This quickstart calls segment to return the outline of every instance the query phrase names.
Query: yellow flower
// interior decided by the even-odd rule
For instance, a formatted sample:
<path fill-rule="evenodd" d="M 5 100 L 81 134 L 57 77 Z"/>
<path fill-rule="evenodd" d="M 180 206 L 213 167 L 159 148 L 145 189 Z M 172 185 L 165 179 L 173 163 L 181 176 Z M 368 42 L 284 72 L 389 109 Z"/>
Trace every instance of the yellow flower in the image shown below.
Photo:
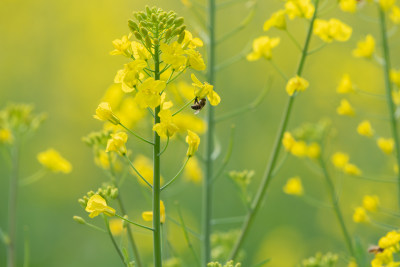
<path fill-rule="evenodd" d="M 329 43 L 333 41 L 334 40 L 343 42 L 348 40 L 351 36 L 352 32 L 352 28 L 347 25 L 336 19 L 333 18 L 328 21 L 320 19 L 315 19 L 314 29 L 313 31 L 315 35 L 319 36 L 322 40 Z"/>
<path fill-rule="evenodd" d="M 380 137 L 382 138 L 378 138 L 377 143 L 378 147 L 385 153 L 387 154 L 391 154 L 393 152 L 394 146 L 394 140 L 391 138 L 384 138 Z"/>
<path fill-rule="evenodd" d="M 353 56 L 356 57 L 362 57 L 370 59 L 375 51 L 375 41 L 374 37 L 370 34 L 368 34 L 365 39 L 366 40 L 359 41 L 357 44 L 357 48 L 353 50 Z"/>
<path fill-rule="evenodd" d="M 363 198 L 363 205 L 364 209 L 365 209 L 372 212 L 376 212 L 378 208 L 379 204 L 379 200 L 378 196 L 374 195 L 365 195 Z"/>
<path fill-rule="evenodd" d="M 391 9 L 395 4 L 396 0 L 379 0 L 379 4 L 382 10 L 387 11 Z"/>
<path fill-rule="evenodd" d="M 253 51 L 249 54 L 247 56 L 247 60 L 250 61 L 255 61 L 263 57 L 268 60 L 272 58 L 272 48 L 276 47 L 280 42 L 280 38 L 279 37 L 273 38 L 271 38 L 267 36 L 262 36 L 255 39 L 254 38 L 253 45 L 252 44 Z"/>
<path fill-rule="evenodd" d="M 135 99 L 138 104 L 141 108 L 145 108 L 149 107 L 154 109 L 155 107 L 159 106 L 161 102 L 161 98 L 160 93 L 166 86 L 166 82 L 159 80 L 154 80 L 154 78 L 149 77 L 151 78 L 146 79 L 143 83 L 138 86 L 138 92 L 135 97 Z"/>
<path fill-rule="evenodd" d="M 345 94 L 354 92 L 354 87 L 351 80 L 349 75 L 348 74 L 344 74 L 336 90 L 337 93 L 341 94 Z"/>
<path fill-rule="evenodd" d="M 346 12 L 355 13 L 357 9 L 357 0 L 340 0 L 339 2 L 339 6 L 342 11 Z"/>
<path fill-rule="evenodd" d="M 165 207 L 163 201 L 160 200 L 160 221 L 161 223 L 165 223 L 166 218 L 165 211 Z M 145 211 L 147 212 L 143 212 L 142 215 L 143 220 L 148 221 L 152 221 L 153 219 L 153 212 L 151 211 Z"/>
<path fill-rule="evenodd" d="M 199 143 L 200 145 L 200 140 L 199 136 L 195 133 L 189 130 L 188 129 L 188 134 L 186 137 L 186 142 L 187 142 L 189 146 L 187 152 L 187 156 L 191 158 L 198 149 Z"/>
<path fill-rule="evenodd" d="M 303 141 L 296 141 L 291 148 L 290 153 L 291 151 L 292 155 L 296 156 L 301 158 L 307 156 L 308 150 L 307 144 Z"/>
<path fill-rule="evenodd" d="M 393 6 L 392 11 L 390 15 L 390 17 L 391 21 L 395 24 L 399 24 L 400 22 L 400 8 L 397 6 Z"/>
<path fill-rule="evenodd" d="M 118 111 L 116 111 L 116 113 L 125 126 L 129 128 L 133 128 L 140 120 L 144 118 L 147 114 L 145 110 L 141 109 L 135 100 L 134 97 L 125 97 L 120 106 Z"/>
<path fill-rule="evenodd" d="M 37 157 L 38 161 L 45 167 L 51 171 L 56 173 L 59 172 L 66 173 L 70 173 L 72 169 L 72 167 L 70 163 L 64 158 L 55 150 L 51 148 L 47 150 L 38 154 Z"/>
<path fill-rule="evenodd" d="M 384 266 L 391 267 L 399 266 L 399 263 L 393 261 L 393 250 L 389 249 L 384 249 L 383 252 L 375 254 L 375 258 L 371 261 L 371 266 L 374 267 L 380 267 Z"/>
<path fill-rule="evenodd" d="M 128 137 L 126 133 L 124 132 L 119 132 L 115 134 L 111 134 L 111 139 L 109 139 L 107 143 L 106 152 L 114 151 L 121 154 L 121 155 L 125 155 L 127 153 L 126 144 Z"/>
<path fill-rule="evenodd" d="M 191 157 L 191 158 L 188 162 L 184 170 L 184 174 L 185 178 L 189 181 L 191 181 L 196 184 L 200 184 L 203 179 L 203 173 L 201 168 L 199 162 L 196 157 Z"/>
<path fill-rule="evenodd" d="M 193 82 L 192 85 L 196 88 L 195 92 L 195 96 L 200 99 L 207 97 L 210 102 L 211 105 L 215 106 L 219 104 L 221 100 L 220 96 L 213 90 L 213 86 L 209 84 L 206 81 L 203 85 L 192 72 L 191 77 Z"/>
<path fill-rule="evenodd" d="M 121 85 L 119 84 L 115 84 L 115 83 L 109 87 L 106 91 L 102 98 L 101 102 L 106 102 L 110 104 L 111 109 L 117 109 L 118 105 L 119 106 L 125 95 L 125 94 L 121 89 Z"/>
<path fill-rule="evenodd" d="M 114 78 L 114 82 L 121 85 L 122 90 L 126 93 L 129 93 L 134 91 L 136 86 L 139 82 L 139 79 L 143 78 L 143 74 L 141 72 L 147 65 L 146 61 L 138 59 L 132 62 L 128 63 L 124 65 L 124 69 L 118 71 L 115 77 Z"/>
<path fill-rule="evenodd" d="M 183 113 L 181 112 L 174 116 L 174 122 L 177 127 L 178 127 L 180 133 L 181 132 L 187 132 L 187 130 L 190 130 L 200 134 L 204 133 L 206 130 L 206 125 L 205 121 L 192 113 L 188 114 L 189 113 Z"/>
<path fill-rule="evenodd" d="M 152 57 L 150 53 L 146 48 L 145 46 L 137 42 L 133 41 L 132 42 L 132 46 L 134 58 L 137 60 L 147 60 L 151 58 Z"/>
<path fill-rule="evenodd" d="M 10 144 L 12 143 L 14 139 L 12 134 L 10 130 L 8 129 L 0 129 L 0 144 L 2 143 L 6 143 Z"/>
<path fill-rule="evenodd" d="M 300 77 L 296 75 L 296 77 L 291 78 L 288 82 L 286 86 L 286 92 L 287 92 L 289 96 L 291 96 L 296 92 L 301 91 L 305 91 L 309 86 L 309 82 L 303 78 Z"/>
<path fill-rule="evenodd" d="M 320 157 L 321 151 L 320 145 L 319 144 L 314 142 L 309 145 L 308 144 L 307 152 L 307 156 L 312 159 L 316 159 Z"/>
<path fill-rule="evenodd" d="M 357 207 L 354 212 L 353 217 L 353 221 L 357 223 L 364 223 L 369 221 L 369 219 L 365 209 L 362 207 Z"/>
<path fill-rule="evenodd" d="M 286 151 L 290 151 L 295 143 L 296 141 L 293 137 L 290 132 L 285 132 L 282 140 L 283 146 L 284 146 Z"/>
<path fill-rule="evenodd" d="M 388 248 L 396 246 L 400 241 L 400 233 L 399 233 L 396 231 L 389 231 L 384 237 L 380 238 L 379 242 L 378 243 L 379 247 L 386 250 Z"/>
<path fill-rule="evenodd" d="M 168 137 L 172 137 L 179 129 L 173 121 L 173 117 L 171 112 L 169 109 L 165 109 L 160 111 L 158 115 L 160 119 L 161 122 L 154 125 L 153 127 L 153 131 L 156 131 L 159 136 L 164 138 Z"/>
<path fill-rule="evenodd" d="M 353 108 L 349 102 L 345 99 L 342 99 L 340 103 L 340 105 L 336 110 L 339 115 L 354 116 L 355 114 L 355 112 Z"/>
<path fill-rule="evenodd" d="M 148 158 L 143 155 L 138 155 L 133 162 L 134 167 L 135 167 L 140 174 L 152 185 L 153 185 L 153 168 L 152 161 Z M 147 186 L 147 185 L 137 174 L 137 173 L 132 170 L 133 175 L 136 176 L 140 184 Z M 163 182 L 163 177 L 161 177 L 161 185 Z"/>
<path fill-rule="evenodd" d="M 110 104 L 107 102 L 103 102 L 99 104 L 96 110 L 96 115 L 92 116 L 96 119 L 103 121 L 108 121 L 116 125 L 117 125 L 120 123 L 120 119 L 113 113 Z"/>
<path fill-rule="evenodd" d="M 284 186 L 283 189 L 284 192 L 289 195 L 293 195 L 302 196 L 304 192 L 303 191 L 302 183 L 300 177 L 296 176 L 289 179 Z"/>
<path fill-rule="evenodd" d="M 369 121 L 368 120 L 364 120 L 358 125 L 357 130 L 357 131 L 360 135 L 368 137 L 372 137 L 374 133 L 374 130 L 373 130 L 371 125 Z"/>
<path fill-rule="evenodd" d="M 129 39 L 131 35 L 131 33 L 129 36 L 125 35 L 120 39 L 115 39 L 112 43 L 115 49 L 109 53 L 112 55 L 123 55 L 127 57 L 131 57 L 132 53 L 133 53 L 132 48 L 131 42 Z"/>
<path fill-rule="evenodd" d="M 184 66 L 185 66 L 186 62 L 186 58 L 184 55 L 184 51 L 182 48 L 181 44 L 180 44 L 176 41 L 171 44 L 161 43 L 160 48 L 162 52 L 162 59 L 166 64 L 170 64 L 171 65 L 173 69 L 178 70 Z"/>
<path fill-rule="evenodd" d="M 314 12 L 315 9 L 310 0 L 288 0 L 285 4 L 285 9 L 290 19 L 292 20 L 296 17 L 305 17 L 303 18 L 309 19 L 313 16 Z"/>
<path fill-rule="evenodd" d="M 349 163 L 347 163 L 344 167 L 343 171 L 347 174 L 349 175 L 356 176 L 361 176 L 362 172 L 361 171 L 356 165 Z"/>
<path fill-rule="evenodd" d="M 203 42 L 201 39 L 197 38 L 193 38 L 193 37 L 192 33 L 187 30 L 185 30 L 185 35 L 183 41 L 182 40 L 183 47 L 187 47 L 191 49 L 195 49 L 197 47 L 201 47 L 203 46 Z"/>
<path fill-rule="evenodd" d="M 284 10 L 278 10 L 277 12 L 273 13 L 269 19 L 264 23 L 263 28 L 264 31 L 268 31 L 271 27 L 274 27 L 282 30 L 286 29 L 286 18 L 285 20 L 286 11 Z"/>
<path fill-rule="evenodd" d="M 123 225 L 123 221 L 120 219 L 111 219 L 109 222 L 109 227 L 111 232 L 114 236 L 118 236 L 122 234 L 124 229 Z"/>
<path fill-rule="evenodd" d="M 206 66 L 203 59 L 201 54 L 197 51 L 192 49 L 187 49 L 189 50 L 185 50 L 185 54 L 189 55 L 188 56 L 187 65 L 191 68 L 195 70 L 201 71 L 206 69 Z"/>
<path fill-rule="evenodd" d="M 391 81 L 397 85 L 399 88 L 400 86 L 400 69 L 398 70 L 392 69 L 390 72 L 390 77 Z"/>
<path fill-rule="evenodd" d="M 88 200 L 87 205 L 85 210 L 90 213 L 88 217 L 93 218 L 97 216 L 102 213 L 103 213 L 111 217 L 115 215 L 115 209 L 111 208 L 112 207 L 107 206 L 106 200 L 99 195 L 95 194 Z"/>
<path fill-rule="evenodd" d="M 331 160 L 334 166 L 339 169 L 344 169 L 344 167 L 348 164 L 349 160 L 349 155 L 345 153 L 341 152 L 336 152 L 336 153 L 332 155 Z"/>
<path fill-rule="evenodd" d="M 353 259 L 351 260 L 350 261 L 347 266 L 348 267 L 358 267 L 358 266 L 355 260 Z"/>

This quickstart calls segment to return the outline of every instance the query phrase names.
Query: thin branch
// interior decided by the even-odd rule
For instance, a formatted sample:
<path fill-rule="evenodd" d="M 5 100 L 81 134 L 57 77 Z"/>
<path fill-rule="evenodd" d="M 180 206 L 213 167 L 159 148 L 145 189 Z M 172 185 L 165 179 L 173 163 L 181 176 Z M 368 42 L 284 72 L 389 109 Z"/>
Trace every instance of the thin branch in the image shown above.
<path fill-rule="evenodd" d="M 136 137 L 145 142 L 154 146 L 154 143 L 150 141 L 149 141 L 142 137 L 137 134 L 131 130 L 121 123 L 118 125 L 120 125 L 129 132 Z"/>
<path fill-rule="evenodd" d="M 127 155 L 125 155 L 125 157 L 132 168 L 141 179 L 152 189 L 154 187 L 151 185 L 152 184 L 148 182 L 139 172 L 134 166 L 133 164 Z"/>
<path fill-rule="evenodd" d="M 162 191 L 167 187 L 173 183 L 180 175 L 183 171 L 185 167 L 186 166 L 188 161 L 189 161 L 190 157 L 187 157 L 187 158 L 183 165 L 176 175 L 166 184 L 162 187 L 161 187 L 160 191 Z"/>

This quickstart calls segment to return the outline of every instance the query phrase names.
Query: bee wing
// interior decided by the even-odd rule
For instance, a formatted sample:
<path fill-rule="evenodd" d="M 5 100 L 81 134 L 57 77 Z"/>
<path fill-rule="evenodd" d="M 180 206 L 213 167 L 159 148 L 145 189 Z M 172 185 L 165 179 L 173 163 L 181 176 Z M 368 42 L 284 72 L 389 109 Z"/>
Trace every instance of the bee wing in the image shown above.
<path fill-rule="evenodd" d="M 193 113 L 196 115 L 199 114 L 200 110 L 201 109 L 197 110 Z"/>

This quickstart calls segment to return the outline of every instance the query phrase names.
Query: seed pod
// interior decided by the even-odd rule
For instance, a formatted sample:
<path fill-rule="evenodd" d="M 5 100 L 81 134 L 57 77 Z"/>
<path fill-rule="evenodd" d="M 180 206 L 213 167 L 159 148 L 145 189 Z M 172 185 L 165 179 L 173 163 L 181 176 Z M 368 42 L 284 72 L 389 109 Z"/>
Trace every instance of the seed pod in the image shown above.
<path fill-rule="evenodd" d="M 133 33 L 138 40 L 142 40 L 142 37 L 138 31 L 136 31 Z"/>
<path fill-rule="evenodd" d="M 182 17 L 180 17 L 176 19 L 174 23 L 176 27 L 177 27 L 181 26 L 184 22 L 184 18 Z"/>
<path fill-rule="evenodd" d="M 137 23 L 132 20 L 128 20 L 128 25 L 132 32 L 140 30 L 139 29 L 139 28 L 137 24 Z"/>

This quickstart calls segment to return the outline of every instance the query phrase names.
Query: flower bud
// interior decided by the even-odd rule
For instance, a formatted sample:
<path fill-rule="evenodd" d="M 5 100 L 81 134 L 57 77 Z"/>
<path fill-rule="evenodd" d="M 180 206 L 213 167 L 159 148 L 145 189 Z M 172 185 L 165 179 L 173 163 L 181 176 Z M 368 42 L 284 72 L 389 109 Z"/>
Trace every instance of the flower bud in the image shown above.
<path fill-rule="evenodd" d="M 142 37 L 138 31 L 136 31 L 133 33 L 135 37 L 139 40 L 142 40 Z"/>
<path fill-rule="evenodd" d="M 144 37 L 148 36 L 148 32 L 145 28 L 141 27 L 143 28 L 140 28 L 140 32 Z"/>
<path fill-rule="evenodd" d="M 158 18 L 156 15 L 156 14 L 153 13 L 151 16 L 151 20 L 154 22 L 157 22 Z"/>
<path fill-rule="evenodd" d="M 152 12 L 152 11 L 149 6 L 146 6 L 145 9 L 148 16 L 151 16 Z"/>
<path fill-rule="evenodd" d="M 151 48 L 152 46 L 152 42 L 149 36 L 147 35 L 145 39 L 145 43 L 148 48 Z"/>
<path fill-rule="evenodd" d="M 174 22 L 174 18 L 172 17 L 170 18 L 166 21 L 167 26 L 168 25 L 170 25 Z"/>
<path fill-rule="evenodd" d="M 101 102 L 96 110 L 96 115 L 94 115 L 94 119 L 95 118 L 102 121 L 108 121 L 116 125 L 117 125 L 120 123 L 120 119 L 113 113 L 111 109 L 111 105 L 107 102 Z"/>
<path fill-rule="evenodd" d="M 110 197 L 113 199 L 116 199 L 118 197 L 119 193 L 118 188 L 113 188 L 110 193 Z"/>
<path fill-rule="evenodd" d="M 182 43 L 185 37 L 185 31 L 183 31 L 179 36 L 177 41 L 180 45 Z"/>
<path fill-rule="evenodd" d="M 144 20 L 146 19 L 146 17 L 145 13 L 141 11 L 142 12 L 138 12 L 138 15 L 139 19 Z"/>
<path fill-rule="evenodd" d="M 73 220 L 80 224 L 86 224 L 86 221 L 81 217 L 77 216 L 73 216 Z"/>
<path fill-rule="evenodd" d="M 167 41 L 171 36 L 172 32 L 172 30 L 171 29 L 167 29 L 165 33 L 165 36 L 164 36 Z"/>
<path fill-rule="evenodd" d="M 92 190 L 88 192 L 87 195 L 88 196 L 90 197 L 94 195 L 95 194 L 94 191 L 92 191 Z"/>
<path fill-rule="evenodd" d="M 180 17 L 176 19 L 174 23 L 176 27 L 177 27 L 181 26 L 184 22 L 184 18 L 182 17 Z"/>
<path fill-rule="evenodd" d="M 137 23 L 132 20 L 128 20 L 128 25 L 132 32 L 138 31 L 139 29 L 138 25 L 137 24 Z"/>
<path fill-rule="evenodd" d="M 83 199 L 78 199 L 78 203 L 84 208 L 86 207 L 87 202 Z"/>

